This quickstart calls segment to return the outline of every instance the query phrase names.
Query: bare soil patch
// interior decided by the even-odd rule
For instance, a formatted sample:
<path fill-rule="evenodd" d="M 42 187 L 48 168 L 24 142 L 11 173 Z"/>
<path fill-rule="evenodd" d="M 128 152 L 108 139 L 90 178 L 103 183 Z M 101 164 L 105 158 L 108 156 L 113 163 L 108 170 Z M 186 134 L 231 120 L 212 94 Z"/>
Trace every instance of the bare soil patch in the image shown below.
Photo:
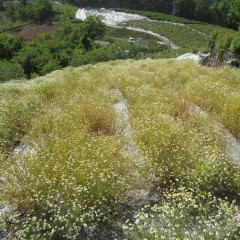
<path fill-rule="evenodd" d="M 19 28 L 11 31 L 10 33 L 15 36 L 20 36 L 24 38 L 26 40 L 31 40 L 39 34 L 44 33 L 49 33 L 49 34 L 53 33 L 58 30 L 59 26 L 57 25 L 49 25 L 43 24 L 45 25 L 33 25 Z"/>

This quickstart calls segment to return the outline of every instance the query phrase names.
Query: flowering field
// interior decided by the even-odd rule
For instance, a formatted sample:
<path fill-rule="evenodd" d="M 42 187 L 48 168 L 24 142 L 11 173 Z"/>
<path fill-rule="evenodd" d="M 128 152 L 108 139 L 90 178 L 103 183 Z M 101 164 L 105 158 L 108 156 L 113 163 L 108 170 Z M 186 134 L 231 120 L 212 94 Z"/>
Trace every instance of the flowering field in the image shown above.
<path fill-rule="evenodd" d="M 240 71 L 231 68 L 213 69 L 196 66 L 192 61 L 161 60 L 140 61 L 127 60 L 104 63 L 76 68 L 68 68 L 31 81 L 18 81 L 1 84 L 0 89 L 0 225 L 0 235 L 14 239 L 182 239 L 239 239 L 240 214 L 239 204 L 240 194 L 240 161 L 238 157 L 240 132 Z"/>

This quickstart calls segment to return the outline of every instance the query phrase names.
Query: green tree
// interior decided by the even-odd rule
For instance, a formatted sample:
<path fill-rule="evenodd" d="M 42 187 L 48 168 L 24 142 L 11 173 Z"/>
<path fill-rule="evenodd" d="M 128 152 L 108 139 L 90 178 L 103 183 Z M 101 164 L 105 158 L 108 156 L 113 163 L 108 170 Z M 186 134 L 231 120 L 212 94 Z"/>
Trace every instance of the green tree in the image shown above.
<path fill-rule="evenodd" d="M 194 18 L 194 14 L 195 4 L 194 0 L 176 0 L 172 3 L 176 5 L 178 12 L 179 15 L 187 18 Z"/>
<path fill-rule="evenodd" d="M 0 0 L 0 11 L 4 10 L 3 9 L 3 0 Z"/>
<path fill-rule="evenodd" d="M 201 21 L 210 21 L 211 17 L 211 12 L 210 8 L 212 5 L 214 1 L 212 0 L 195 0 L 195 12 L 194 14 L 196 19 L 200 20 Z"/>
<path fill-rule="evenodd" d="M 27 5 L 28 1 L 29 0 L 21 0 L 21 2 L 23 5 Z"/>
<path fill-rule="evenodd" d="M 86 25 L 84 30 L 88 37 L 93 40 L 100 39 L 103 37 L 106 31 L 106 26 L 102 21 L 101 17 L 97 16 L 91 16 L 87 18 L 85 22 Z"/>
<path fill-rule="evenodd" d="M 36 3 L 33 4 L 33 8 L 34 22 L 39 23 L 41 24 L 46 22 L 51 23 L 52 19 L 54 15 L 53 7 L 50 1 L 48 0 L 37 0 Z"/>
<path fill-rule="evenodd" d="M 19 37 L 13 37 L 12 35 L 5 33 L 0 35 L 0 59 L 11 59 L 15 53 L 19 51 L 23 46 L 23 39 Z"/>
<path fill-rule="evenodd" d="M 19 64 L 11 62 L 4 61 L 0 61 L 0 82 L 4 82 L 15 79 L 20 79 L 25 77 L 23 69 Z"/>
<path fill-rule="evenodd" d="M 43 68 L 52 59 L 52 55 L 50 54 L 49 50 L 42 45 L 37 45 L 39 46 L 33 45 L 30 45 L 26 46 L 22 49 L 21 50 L 14 59 L 14 60 L 22 66 L 27 77 L 29 80 L 31 77 L 33 73 L 40 75 Z"/>
<path fill-rule="evenodd" d="M 235 56 L 240 57 L 240 36 L 239 36 L 235 38 L 234 38 L 232 42 L 231 43 L 230 49 L 231 51 L 234 55 Z"/>
<path fill-rule="evenodd" d="M 211 6 L 211 11 L 212 19 L 213 23 L 215 23 L 222 26 L 227 26 L 227 16 L 229 9 L 229 4 L 228 0 L 222 0 L 224 1 L 216 2 Z"/>
<path fill-rule="evenodd" d="M 232 0 L 229 5 L 229 10 L 227 15 L 229 26 L 237 30 L 240 25 L 240 1 L 238 0 Z"/>

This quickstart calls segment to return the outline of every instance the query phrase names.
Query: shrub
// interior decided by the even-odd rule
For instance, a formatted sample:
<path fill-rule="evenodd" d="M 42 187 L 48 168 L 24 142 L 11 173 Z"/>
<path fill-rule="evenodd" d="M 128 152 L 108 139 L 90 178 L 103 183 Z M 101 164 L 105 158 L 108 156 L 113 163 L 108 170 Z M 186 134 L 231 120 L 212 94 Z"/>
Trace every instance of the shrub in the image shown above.
<path fill-rule="evenodd" d="M 223 32 L 220 32 L 216 40 L 216 45 L 217 49 L 222 49 L 226 50 L 230 47 L 231 43 L 235 36 L 235 33 L 225 32 L 221 31 Z"/>
<path fill-rule="evenodd" d="M 0 82 L 3 82 L 15 79 L 20 79 L 25 77 L 24 71 L 20 64 L 10 62 L 0 61 Z"/>
<path fill-rule="evenodd" d="M 9 34 L 1 34 L 0 37 L 0 59 L 11 59 L 15 53 L 19 51 L 23 46 L 23 39 L 19 37 L 15 37 Z"/>
<path fill-rule="evenodd" d="M 240 55 L 240 37 L 236 37 L 236 39 L 235 37 L 231 43 L 230 49 L 233 54 L 236 55 Z"/>

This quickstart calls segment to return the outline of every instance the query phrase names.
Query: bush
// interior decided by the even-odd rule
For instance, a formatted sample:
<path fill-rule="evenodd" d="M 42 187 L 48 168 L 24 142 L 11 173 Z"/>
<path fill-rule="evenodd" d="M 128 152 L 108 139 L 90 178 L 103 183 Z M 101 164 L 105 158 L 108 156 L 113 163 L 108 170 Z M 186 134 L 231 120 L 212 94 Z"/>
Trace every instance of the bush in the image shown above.
<path fill-rule="evenodd" d="M 74 52 L 73 57 L 71 63 L 72 66 L 79 66 L 84 65 L 89 63 L 91 64 L 99 62 L 103 62 L 115 59 L 115 56 L 113 47 L 101 47 L 96 49 L 95 49 L 84 54 L 83 55 L 81 51 L 75 51 L 75 54 Z"/>
<path fill-rule="evenodd" d="M 11 59 L 16 52 L 20 50 L 23 46 L 23 39 L 19 37 L 13 37 L 12 35 L 8 34 L 1 34 L 0 37 L 0 59 Z"/>
<path fill-rule="evenodd" d="M 51 22 L 54 15 L 54 13 L 52 5 L 50 1 L 48 0 L 37 0 L 37 2 L 33 4 L 34 22 L 38 23 L 42 23 L 46 22 L 50 23 Z"/>
<path fill-rule="evenodd" d="M 19 79 L 25 77 L 23 69 L 20 64 L 10 62 L 0 61 L 0 82 L 3 82 L 8 81 L 14 79 Z"/>
<path fill-rule="evenodd" d="M 240 37 L 235 37 L 237 38 L 234 38 L 232 42 L 230 47 L 230 51 L 235 55 L 239 55 L 240 53 Z"/>
<path fill-rule="evenodd" d="M 216 40 L 216 45 L 217 49 L 225 49 L 225 50 L 229 49 L 230 46 L 233 39 L 234 39 L 235 35 L 235 33 L 225 32 L 221 31 L 223 32 L 220 32 Z"/>

